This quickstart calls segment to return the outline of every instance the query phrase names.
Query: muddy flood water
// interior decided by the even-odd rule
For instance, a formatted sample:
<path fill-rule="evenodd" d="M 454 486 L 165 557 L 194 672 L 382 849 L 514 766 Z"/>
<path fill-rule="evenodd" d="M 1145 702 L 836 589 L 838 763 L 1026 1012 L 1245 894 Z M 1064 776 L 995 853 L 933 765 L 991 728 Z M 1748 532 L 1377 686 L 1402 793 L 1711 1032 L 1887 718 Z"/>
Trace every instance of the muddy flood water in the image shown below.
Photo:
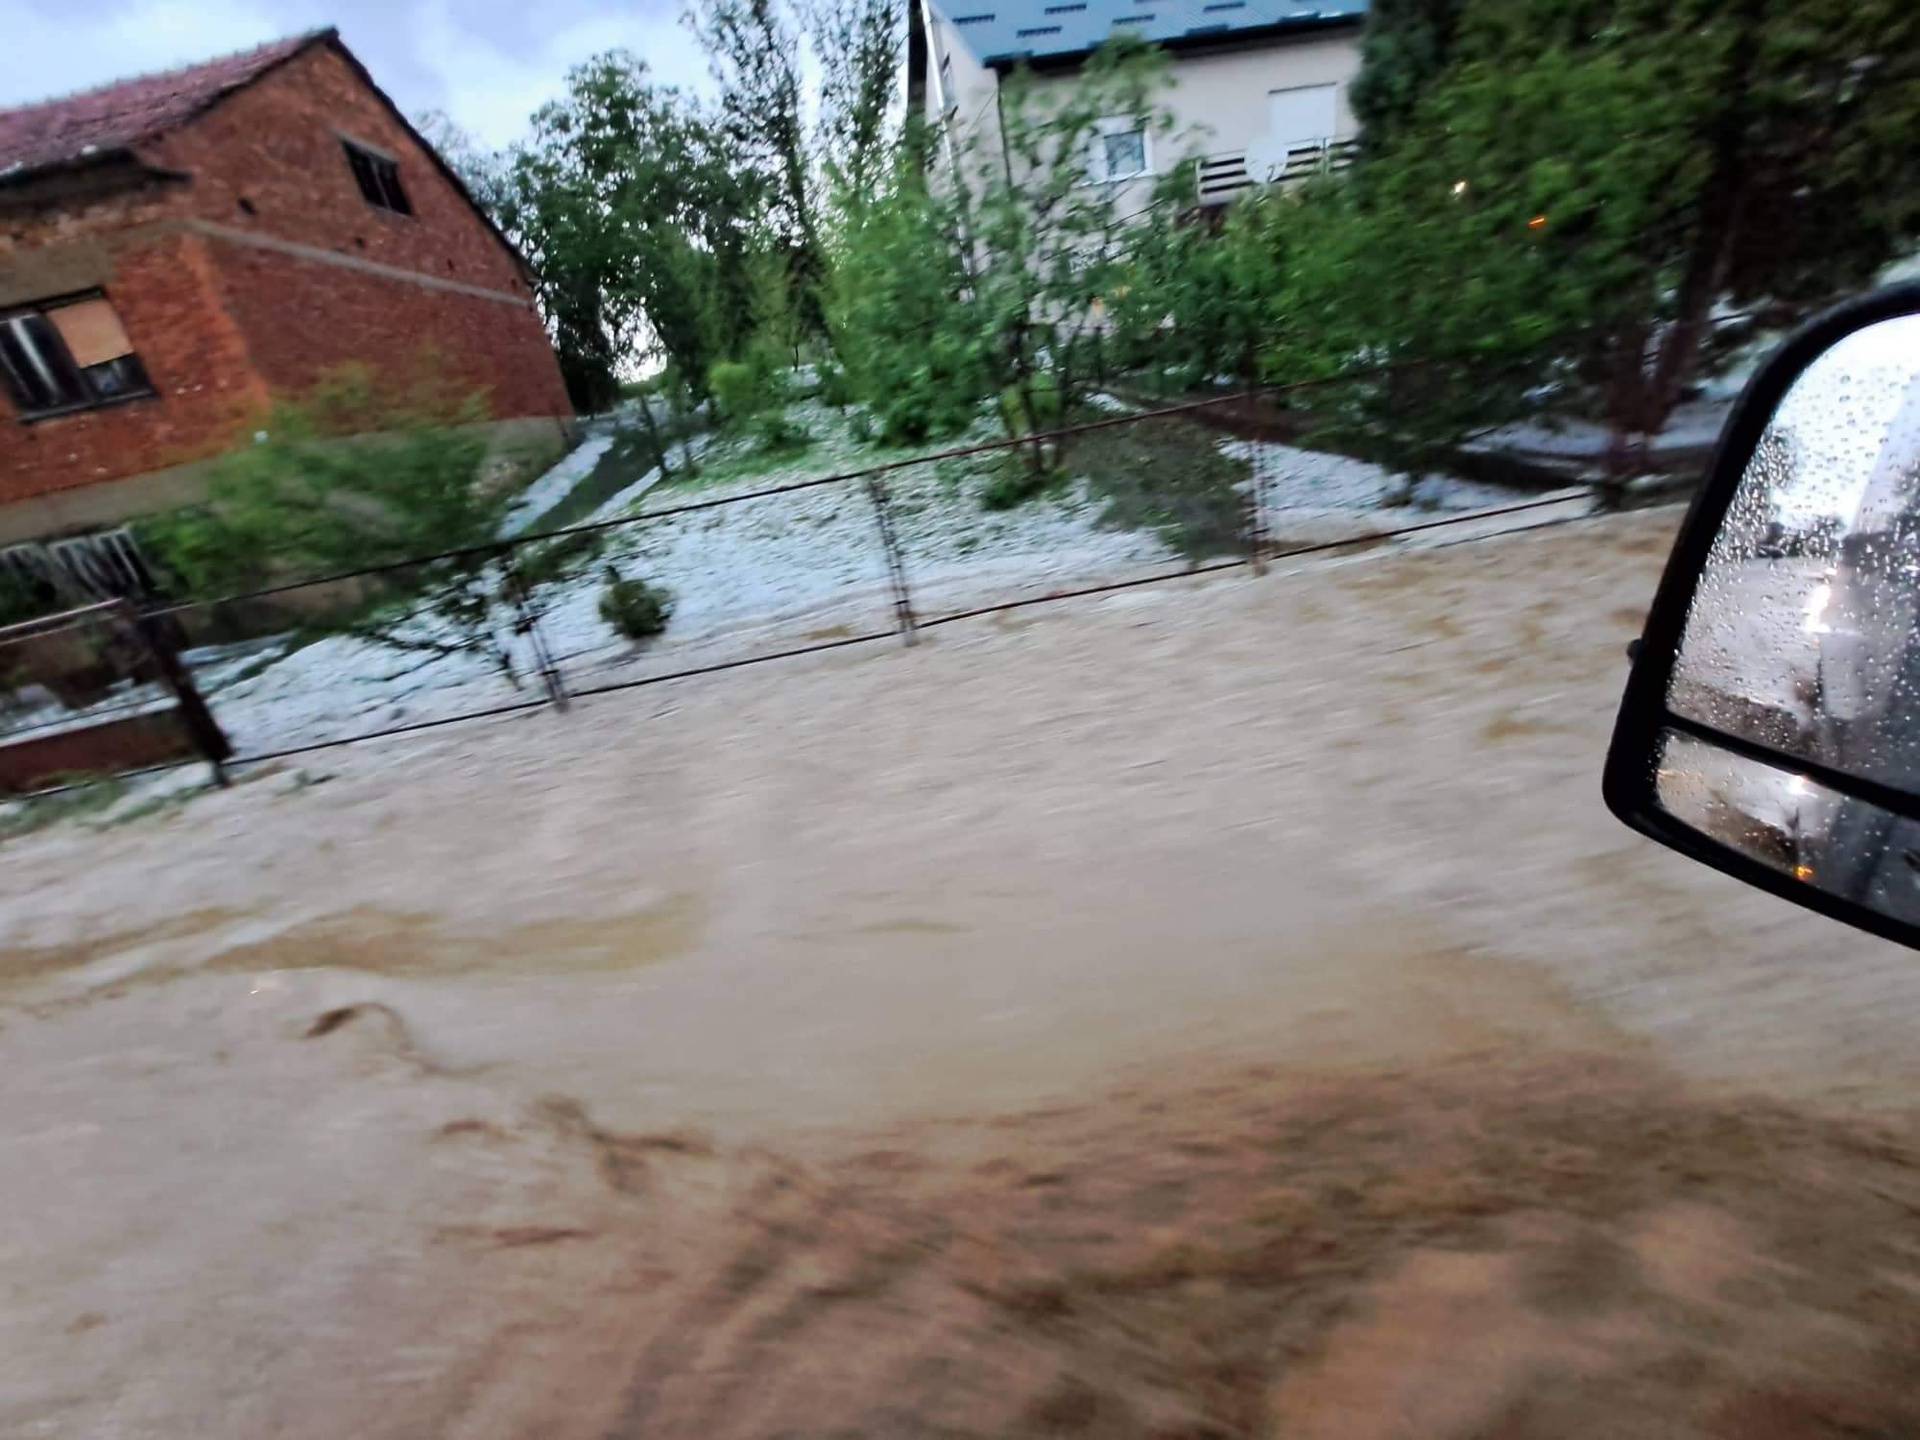
<path fill-rule="evenodd" d="M 1776 902 L 1640 841 L 1603 812 L 1598 774 L 1625 661 L 1679 515 L 1670 509 L 1287 573 L 1194 580 L 946 628 L 915 649 L 858 649 L 310 758 L 125 824 L 66 822 L 0 845 L 0 1436 L 459 1437 L 1089 1436 L 1314 1440 L 1897 1436 L 1920 1433 L 1919 971 L 1906 952 Z"/>

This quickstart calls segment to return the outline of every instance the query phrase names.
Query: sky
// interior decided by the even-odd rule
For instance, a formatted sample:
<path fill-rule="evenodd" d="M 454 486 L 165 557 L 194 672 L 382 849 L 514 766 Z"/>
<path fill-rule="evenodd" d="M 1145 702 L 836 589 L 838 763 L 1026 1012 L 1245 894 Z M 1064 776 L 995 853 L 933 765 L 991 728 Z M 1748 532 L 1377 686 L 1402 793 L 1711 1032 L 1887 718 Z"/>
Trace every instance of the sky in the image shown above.
<path fill-rule="evenodd" d="M 406 114 L 443 111 L 485 147 L 496 148 L 520 136 L 532 111 L 559 93 L 567 68 L 607 49 L 627 47 L 649 63 L 660 80 L 702 89 L 707 85 L 705 62 L 680 20 L 681 0 L 110 0 L 76 8 L 70 0 L 0 0 L 0 107 L 21 104 L 246 48 L 275 38 L 331 24 Z"/>

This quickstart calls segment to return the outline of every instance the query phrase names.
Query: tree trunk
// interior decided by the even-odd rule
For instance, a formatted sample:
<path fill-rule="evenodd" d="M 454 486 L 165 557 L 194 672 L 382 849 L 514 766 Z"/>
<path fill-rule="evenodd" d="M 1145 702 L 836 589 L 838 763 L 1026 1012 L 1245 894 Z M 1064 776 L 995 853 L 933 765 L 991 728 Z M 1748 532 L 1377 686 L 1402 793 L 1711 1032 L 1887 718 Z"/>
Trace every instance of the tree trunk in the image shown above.
<path fill-rule="evenodd" d="M 652 398 L 643 393 L 639 398 L 639 406 L 655 460 L 663 479 L 671 477 L 672 473 L 665 442 L 652 411 Z"/>
<path fill-rule="evenodd" d="M 1737 27 L 1717 89 L 1724 98 L 1713 132 L 1711 167 L 1702 190 L 1691 243 L 1674 301 L 1673 317 L 1648 358 L 1648 331 L 1635 331 L 1632 396 L 1624 407 L 1610 407 L 1612 425 L 1601 497 L 1605 509 L 1619 505 L 1627 479 L 1645 469 L 1649 443 L 1667 424 L 1697 364 L 1713 308 L 1726 279 L 1728 265 L 1746 204 L 1742 176 L 1746 158 L 1747 94 L 1758 53 L 1766 0 L 1744 0 L 1729 21 Z"/>
<path fill-rule="evenodd" d="M 1613 373 L 1607 387 L 1606 412 L 1609 429 L 1597 498 L 1601 509 L 1610 510 L 1620 508 L 1627 482 L 1639 473 L 1643 463 L 1647 404 L 1647 353 L 1652 331 L 1651 323 L 1643 322 L 1633 325 L 1614 339 Z"/>

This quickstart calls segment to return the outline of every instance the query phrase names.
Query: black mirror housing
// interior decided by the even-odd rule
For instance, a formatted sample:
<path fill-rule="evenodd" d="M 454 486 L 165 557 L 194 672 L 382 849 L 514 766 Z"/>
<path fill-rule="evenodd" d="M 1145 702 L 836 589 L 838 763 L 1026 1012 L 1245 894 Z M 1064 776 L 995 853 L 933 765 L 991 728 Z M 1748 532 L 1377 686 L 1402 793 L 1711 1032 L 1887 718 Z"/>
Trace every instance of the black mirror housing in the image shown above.
<path fill-rule="evenodd" d="M 1790 337 L 1756 372 L 1723 428 L 1706 480 L 1683 521 L 1633 659 L 1606 765 L 1602 793 L 1611 812 L 1639 832 L 1760 889 L 1885 937 L 1920 948 L 1920 282 L 1879 291 L 1828 310 Z"/>

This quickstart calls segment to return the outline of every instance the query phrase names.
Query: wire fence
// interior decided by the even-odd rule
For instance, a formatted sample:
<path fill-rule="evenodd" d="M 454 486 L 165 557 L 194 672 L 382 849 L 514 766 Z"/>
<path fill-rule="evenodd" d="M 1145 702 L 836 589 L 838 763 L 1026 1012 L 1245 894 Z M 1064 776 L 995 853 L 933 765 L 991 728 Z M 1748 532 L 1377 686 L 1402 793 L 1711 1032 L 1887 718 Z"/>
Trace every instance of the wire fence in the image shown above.
<path fill-rule="evenodd" d="M 179 660 L 174 627 L 164 620 L 142 617 L 129 602 L 114 599 L 0 629 L 0 793 L 35 793 L 62 786 L 69 776 L 147 770 L 204 758 L 220 766 L 232 753 Z"/>
<path fill-rule="evenodd" d="M 578 699 L 888 639 L 911 645 L 925 629 L 1002 611 L 1540 513 L 1538 520 L 1572 519 L 1590 507 L 1565 493 L 1477 505 L 1389 525 L 1351 513 L 1335 518 L 1274 501 L 1278 447 L 1246 443 L 1229 463 L 1214 432 L 1187 433 L 1204 413 L 1270 400 L 1343 378 L 1246 390 L 1066 425 L 1041 434 L 991 439 L 773 485 L 709 494 L 683 483 L 651 491 L 640 511 L 235 594 L 146 607 L 135 630 L 161 656 L 96 699 L 56 693 L 38 662 L 0 671 L 0 752 L 36 731 L 107 724 L 107 706 L 203 705 L 213 725 L 196 730 L 204 758 L 247 765 L 476 719 L 569 705 Z M 639 579 L 671 595 L 671 618 L 657 637 L 624 635 L 607 600 L 613 582 Z M 166 665 L 177 666 L 179 685 L 165 684 Z"/>

